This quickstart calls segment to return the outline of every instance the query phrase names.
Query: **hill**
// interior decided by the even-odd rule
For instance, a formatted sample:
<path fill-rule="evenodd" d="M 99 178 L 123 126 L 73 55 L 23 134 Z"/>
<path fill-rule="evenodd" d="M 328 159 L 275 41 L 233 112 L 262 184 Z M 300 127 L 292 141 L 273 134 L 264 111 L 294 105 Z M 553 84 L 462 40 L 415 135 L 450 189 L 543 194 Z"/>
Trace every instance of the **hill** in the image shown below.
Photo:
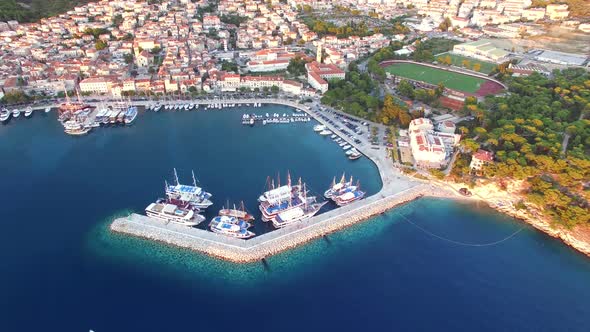
<path fill-rule="evenodd" d="M 76 6 L 87 3 L 93 0 L 18 0 L 2 0 L 0 3 L 0 21 L 16 20 L 20 22 L 32 22 L 42 18 L 61 14 L 70 10 Z"/>

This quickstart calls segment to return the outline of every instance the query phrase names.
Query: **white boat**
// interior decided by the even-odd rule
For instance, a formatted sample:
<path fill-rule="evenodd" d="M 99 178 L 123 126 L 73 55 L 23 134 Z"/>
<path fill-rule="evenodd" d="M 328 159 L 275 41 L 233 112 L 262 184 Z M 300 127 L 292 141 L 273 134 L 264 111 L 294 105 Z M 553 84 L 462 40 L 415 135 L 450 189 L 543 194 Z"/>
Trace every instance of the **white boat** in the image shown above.
<path fill-rule="evenodd" d="M 52 108 L 50 107 L 46 107 L 44 111 L 45 113 L 49 113 L 50 112 Z"/>
<path fill-rule="evenodd" d="M 133 106 L 130 106 L 125 113 L 125 115 L 124 120 L 125 124 L 130 125 L 136 118 L 138 114 L 138 112 L 137 107 Z"/>
<path fill-rule="evenodd" d="M 279 213 L 273 220 L 272 218 L 273 225 L 277 228 L 281 228 L 302 220 L 308 219 L 317 214 L 322 207 L 327 203 L 327 201 L 319 203 L 315 202 L 315 197 L 309 198 L 305 196 L 306 189 L 304 183 L 304 204 L 296 207 L 291 208 Z"/>
<path fill-rule="evenodd" d="M 64 127 L 67 134 L 75 136 L 79 136 L 87 134 L 91 129 L 91 127 L 86 127 L 74 120 L 69 120 L 65 122 L 64 123 Z"/>
<path fill-rule="evenodd" d="M 9 120 L 12 113 L 5 108 L 4 108 L 0 110 L 0 122 L 4 122 Z"/>
<path fill-rule="evenodd" d="M 346 145 L 342 147 L 344 151 L 345 150 L 352 148 L 351 147 L 351 146 L 347 144 L 348 145 Z"/>
<path fill-rule="evenodd" d="M 193 178 L 193 185 L 184 185 L 179 183 L 178 176 L 175 168 L 174 170 L 175 185 L 168 185 L 166 182 L 166 188 L 165 190 L 168 201 L 175 204 L 184 205 L 188 204 L 194 208 L 205 209 L 214 204 L 209 199 L 213 196 L 196 185 L 196 179 L 193 172 L 192 174 Z"/>
<path fill-rule="evenodd" d="M 145 210 L 147 216 L 157 219 L 162 220 L 168 223 L 170 222 L 186 226 L 195 226 L 202 222 L 206 218 L 201 215 L 195 214 L 193 210 L 181 208 L 173 204 L 163 203 L 151 203 Z"/>
<path fill-rule="evenodd" d="M 212 232 L 219 234 L 236 238 L 245 239 L 252 237 L 255 235 L 253 232 L 247 230 L 247 228 L 240 227 L 238 224 L 228 223 L 221 221 L 217 222 L 215 221 L 211 221 L 210 228 Z"/>
<path fill-rule="evenodd" d="M 33 111 L 32 107 L 28 106 L 25 109 L 25 114 L 24 112 L 25 117 L 29 118 L 32 115 Z"/>
<path fill-rule="evenodd" d="M 331 137 L 333 139 L 337 138 L 337 135 L 336 134 L 332 134 Z"/>
<path fill-rule="evenodd" d="M 332 133 L 332 131 L 328 130 L 324 130 L 320 132 L 320 135 L 324 136 L 331 135 Z"/>
<path fill-rule="evenodd" d="M 320 132 L 326 129 L 326 126 L 319 124 L 315 126 L 314 125 L 313 130 L 316 132 Z M 268 115 L 267 116 L 268 118 Z"/>
<path fill-rule="evenodd" d="M 18 118 L 19 117 L 21 112 L 19 111 L 21 110 L 15 109 L 12 112 L 12 114 L 14 118 Z"/>

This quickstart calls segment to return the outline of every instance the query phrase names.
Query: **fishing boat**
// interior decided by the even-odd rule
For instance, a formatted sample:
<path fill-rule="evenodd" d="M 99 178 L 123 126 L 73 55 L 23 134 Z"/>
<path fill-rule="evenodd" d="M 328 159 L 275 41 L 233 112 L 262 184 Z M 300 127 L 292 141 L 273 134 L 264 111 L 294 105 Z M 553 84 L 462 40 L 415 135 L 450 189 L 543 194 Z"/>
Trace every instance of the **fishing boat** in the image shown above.
<path fill-rule="evenodd" d="M 193 185 L 188 185 L 180 184 L 176 170 L 174 168 L 175 184 L 170 186 L 166 181 L 165 193 L 168 200 L 173 203 L 179 205 L 187 204 L 194 208 L 205 209 L 214 204 L 209 199 L 213 196 L 196 185 L 196 179 L 194 173 L 192 173 L 193 179 Z"/>
<path fill-rule="evenodd" d="M 304 204 L 300 206 L 292 208 L 280 213 L 272 220 L 273 224 L 276 228 L 280 228 L 285 227 L 296 222 L 308 219 L 317 214 L 322 207 L 327 203 L 326 201 L 317 203 L 314 196 L 309 198 L 306 195 L 305 183 L 304 186 L 303 192 L 304 198 Z"/>
<path fill-rule="evenodd" d="M 65 133 L 75 136 L 79 136 L 87 134 L 91 129 L 91 127 L 84 127 L 83 125 L 78 122 L 74 120 L 69 120 L 65 122 L 64 123 Z"/>
<path fill-rule="evenodd" d="M 138 112 L 137 107 L 133 106 L 130 106 L 125 113 L 124 118 L 124 123 L 128 125 L 132 124 L 135 119 L 136 119 Z"/>
<path fill-rule="evenodd" d="M 235 204 L 231 210 L 229 207 L 229 203 L 227 204 L 227 208 L 223 208 L 219 211 L 219 215 L 222 216 L 236 217 L 236 218 L 247 221 L 252 221 L 256 218 L 250 214 L 246 212 L 245 207 L 243 202 L 241 202 L 239 208 L 236 209 L 236 208 Z"/>
<path fill-rule="evenodd" d="M 212 232 L 236 238 L 246 239 L 251 237 L 255 235 L 255 234 L 247 229 L 252 225 L 244 221 L 234 217 L 222 216 L 214 217 L 209 226 Z"/>
<path fill-rule="evenodd" d="M 15 108 L 12 112 L 12 114 L 14 118 L 18 118 L 19 117 L 21 113 L 20 110 L 16 109 Z"/>
<path fill-rule="evenodd" d="M 6 109 L 7 108 L 2 108 L 0 111 L 0 122 L 5 122 L 9 120 L 11 115 L 11 112 Z"/>
<path fill-rule="evenodd" d="M 271 182 L 270 189 L 261 195 L 258 199 L 260 203 L 259 208 L 262 214 L 262 221 L 271 221 L 280 213 L 289 209 L 300 206 L 305 203 L 303 199 L 301 180 L 299 180 L 299 185 L 292 185 L 291 182 L 290 175 L 288 175 L 287 184 L 283 186 L 278 185 L 278 187 L 274 188 L 274 180 Z"/>
<path fill-rule="evenodd" d="M 31 106 L 27 106 L 25 109 L 25 113 L 24 114 L 26 118 L 32 117 L 30 116 L 33 114 L 33 110 Z"/>
<path fill-rule="evenodd" d="M 170 222 L 190 227 L 195 226 L 205 220 L 204 216 L 197 214 L 192 210 L 183 208 L 173 204 L 163 203 L 151 203 L 145 210 L 147 216 L 157 219 L 162 220 L 168 223 Z"/>

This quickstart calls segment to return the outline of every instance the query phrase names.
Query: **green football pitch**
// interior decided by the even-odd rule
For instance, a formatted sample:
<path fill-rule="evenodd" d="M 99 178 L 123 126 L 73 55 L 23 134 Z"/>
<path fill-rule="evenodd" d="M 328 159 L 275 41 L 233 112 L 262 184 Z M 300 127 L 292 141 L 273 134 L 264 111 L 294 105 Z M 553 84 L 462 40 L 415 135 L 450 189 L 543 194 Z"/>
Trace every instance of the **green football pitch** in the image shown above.
<path fill-rule="evenodd" d="M 480 87 L 485 81 L 484 79 L 452 72 L 412 63 L 396 63 L 385 68 L 386 71 L 394 75 L 418 81 L 422 81 L 428 83 L 436 85 L 442 82 L 445 87 L 455 90 L 470 93 L 474 93 L 478 91 Z"/>

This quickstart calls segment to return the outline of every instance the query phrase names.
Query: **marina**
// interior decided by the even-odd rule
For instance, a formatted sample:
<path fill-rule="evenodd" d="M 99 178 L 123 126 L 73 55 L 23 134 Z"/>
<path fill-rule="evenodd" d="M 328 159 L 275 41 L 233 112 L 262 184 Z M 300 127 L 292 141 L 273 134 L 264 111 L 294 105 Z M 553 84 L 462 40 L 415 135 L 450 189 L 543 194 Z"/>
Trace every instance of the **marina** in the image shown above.
<path fill-rule="evenodd" d="M 215 257 L 234 262 L 252 262 L 300 245 L 317 238 L 384 212 L 393 207 L 423 196 L 428 191 L 425 186 L 404 177 L 390 165 L 385 149 L 370 149 L 371 144 L 361 136 L 345 135 L 342 128 L 338 129 L 336 123 L 314 115 L 307 107 L 287 101 L 278 100 L 273 102 L 297 108 L 320 122 L 313 130 L 319 133 L 329 131 L 328 139 L 333 134 L 345 146 L 357 154 L 363 153 L 377 166 L 383 185 L 378 193 L 365 198 L 364 193 L 360 196 L 348 197 L 349 192 L 342 192 L 343 201 L 340 207 L 321 214 L 315 215 L 327 201 L 317 201 L 314 196 L 308 197 L 305 184 L 300 181 L 293 185 L 289 175 L 285 185 L 281 186 L 278 178 L 277 187 L 273 186 L 259 198 L 261 211 L 264 219 L 271 222 L 277 229 L 248 239 L 247 229 L 227 220 L 215 219 L 207 230 L 170 223 L 165 224 L 157 220 L 136 214 L 114 220 L 110 227 L 115 232 L 136 236 L 202 252 Z"/>

